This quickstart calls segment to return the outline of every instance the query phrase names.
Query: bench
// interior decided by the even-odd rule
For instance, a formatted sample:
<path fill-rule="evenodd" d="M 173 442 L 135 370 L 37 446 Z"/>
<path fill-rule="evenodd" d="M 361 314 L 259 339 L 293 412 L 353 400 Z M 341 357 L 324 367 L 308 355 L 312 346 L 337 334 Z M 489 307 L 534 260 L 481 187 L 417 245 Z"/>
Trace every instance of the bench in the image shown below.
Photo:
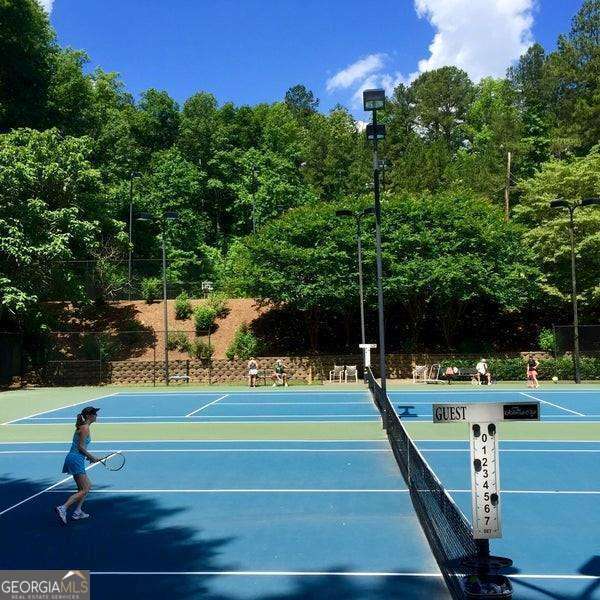
<path fill-rule="evenodd" d="M 449 385 L 452 381 L 472 381 L 476 379 L 477 371 L 474 369 L 460 369 L 452 375 L 448 375 L 444 373 L 443 378 L 446 379 Z"/>

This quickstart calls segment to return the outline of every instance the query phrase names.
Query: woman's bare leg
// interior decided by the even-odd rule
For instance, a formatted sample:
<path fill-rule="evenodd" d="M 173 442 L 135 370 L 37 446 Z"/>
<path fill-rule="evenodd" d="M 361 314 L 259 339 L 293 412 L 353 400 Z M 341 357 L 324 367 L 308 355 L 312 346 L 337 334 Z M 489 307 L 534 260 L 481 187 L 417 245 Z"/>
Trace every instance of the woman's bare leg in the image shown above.
<path fill-rule="evenodd" d="M 77 509 L 81 509 L 81 505 L 82 505 L 88 493 L 91 488 L 91 483 L 88 476 L 85 474 L 80 475 L 74 475 L 73 477 L 77 485 L 78 491 L 70 496 L 64 504 L 65 509 L 72 505 L 73 503 L 77 502 Z"/>

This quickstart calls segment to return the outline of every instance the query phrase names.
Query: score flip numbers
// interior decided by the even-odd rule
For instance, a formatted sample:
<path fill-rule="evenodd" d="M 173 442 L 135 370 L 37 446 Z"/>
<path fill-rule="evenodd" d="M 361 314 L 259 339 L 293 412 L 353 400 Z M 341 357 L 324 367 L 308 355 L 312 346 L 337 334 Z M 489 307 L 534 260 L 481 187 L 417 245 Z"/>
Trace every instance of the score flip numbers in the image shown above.
<path fill-rule="evenodd" d="M 472 498 L 474 539 L 480 539 L 501 538 L 501 532 L 498 447 L 497 427 L 495 423 L 489 422 L 471 423 L 470 428 L 471 478 L 473 492 Z"/>

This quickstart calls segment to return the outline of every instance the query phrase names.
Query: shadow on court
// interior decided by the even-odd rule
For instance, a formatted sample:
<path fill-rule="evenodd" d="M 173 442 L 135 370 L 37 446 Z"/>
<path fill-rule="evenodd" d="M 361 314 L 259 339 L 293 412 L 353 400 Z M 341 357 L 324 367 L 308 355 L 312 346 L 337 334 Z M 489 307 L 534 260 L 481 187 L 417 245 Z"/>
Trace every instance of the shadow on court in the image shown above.
<path fill-rule="evenodd" d="M 67 493 L 45 493 L 0 516 L 0 535 L 3 547 L 0 556 L 0 569 L 85 569 L 109 574 L 92 576 L 92 599 L 141 597 L 149 599 L 264 600 L 314 600 L 328 598 L 351 600 L 382 600 L 390 598 L 448 600 L 449 596 L 439 578 L 366 578 L 331 576 L 305 577 L 234 577 L 203 575 L 186 576 L 152 575 L 119 575 L 110 573 L 121 572 L 215 572 L 244 570 L 244 565 L 227 563 L 227 547 L 236 537 L 206 539 L 197 512 L 186 516 L 187 508 L 162 507 L 160 501 L 145 494 L 93 495 L 86 507 L 93 516 L 87 520 L 62 526 L 55 517 L 53 507 L 63 501 Z M 0 477 L 2 495 L 1 510 L 40 491 L 54 482 L 38 482 Z M 323 572 L 344 572 L 350 568 L 332 563 L 316 570 Z M 273 539 L 273 553 L 281 552 L 277 539 Z M 298 543 L 302 544 L 302 530 L 298 529 Z"/>

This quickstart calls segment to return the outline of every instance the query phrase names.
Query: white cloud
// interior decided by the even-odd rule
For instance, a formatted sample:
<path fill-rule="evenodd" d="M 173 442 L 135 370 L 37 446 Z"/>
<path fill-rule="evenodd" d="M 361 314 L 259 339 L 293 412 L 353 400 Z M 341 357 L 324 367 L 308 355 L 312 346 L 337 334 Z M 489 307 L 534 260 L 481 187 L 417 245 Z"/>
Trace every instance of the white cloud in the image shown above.
<path fill-rule="evenodd" d="M 46 11 L 49 15 L 51 13 L 54 1 L 55 0 L 38 0 L 39 3 Z"/>
<path fill-rule="evenodd" d="M 477 81 L 486 76 L 501 77 L 512 62 L 519 58 L 532 43 L 533 12 L 536 0 L 414 0 L 415 9 L 419 18 L 426 18 L 435 29 L 435 34 L 429 46 L 429 56 L 418 61 L 418 69 L 408 75 L 386 72 L 384 68 L 389 59 L 386 54 L 372 54 L 359 60 L 327 80 L 327 91 L 332 92 L 339 89 L 355 88 L 351 100 L 353 107 L 358 109 L 362 104 L 362 90 L 372 87 L 381 87 L 390 94 L 399 83 L 410 84 L 421 73 L 444 66 L 456 66 L 466 71 L 473 81 Z"/>
<path fill-rule="evenodd" d="M 367 77 L 373 72 L 381 70 L 384 65 L 385 55 L 381 54 L 371 54 L 355 62 L 328 79 L 327 84 L 327 91 L 331 92 L 338 89 L 345 89 L 351 86 L 357 82 Z"/>
<path fill-rule="evenodd" d="M 532 44 L 532 33 L 534 0 L 414 0 L 418 16 L 427 18 L 437 31 L 429 47 L 430 56 L 418 62 L 419 73 L 449 65 L 464 69 L 475 82 L 486 76 L 502 77 L 508 66 L 522 54 Z"/>

